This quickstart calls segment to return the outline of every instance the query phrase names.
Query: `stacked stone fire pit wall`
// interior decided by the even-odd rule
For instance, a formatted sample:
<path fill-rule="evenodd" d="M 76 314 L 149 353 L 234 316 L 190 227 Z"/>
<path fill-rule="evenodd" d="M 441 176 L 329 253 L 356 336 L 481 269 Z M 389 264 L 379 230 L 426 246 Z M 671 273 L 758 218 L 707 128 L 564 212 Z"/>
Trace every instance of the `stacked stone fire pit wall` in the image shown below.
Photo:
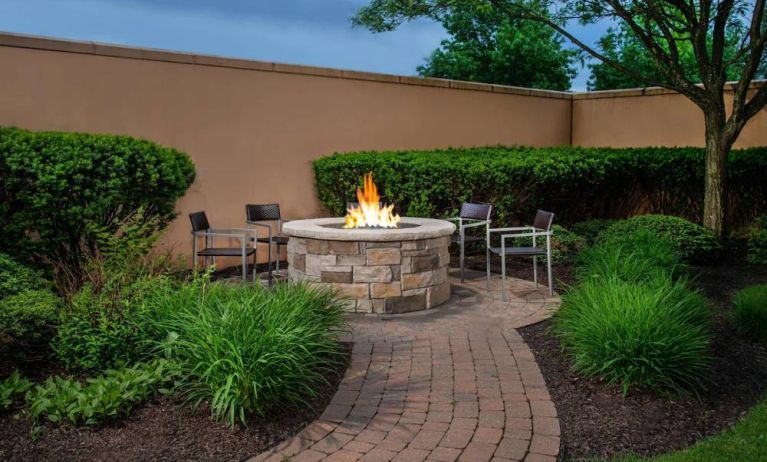
<path fill-rule="evenodd" d="M 353 311 L 367 313 L 400 313 L 428 309 L 446 301 L 450 295 L 450 285 L 447 279 L 450 235 L 436 238 L 387 242 L 341 241 L 295 237 L 291 238 L 288 245 L 288 256 L 290 279 L 294 281 L 303 280 L 330 286 L 338 290 L 340 296 L 348 299 L 348 308 Z"/>

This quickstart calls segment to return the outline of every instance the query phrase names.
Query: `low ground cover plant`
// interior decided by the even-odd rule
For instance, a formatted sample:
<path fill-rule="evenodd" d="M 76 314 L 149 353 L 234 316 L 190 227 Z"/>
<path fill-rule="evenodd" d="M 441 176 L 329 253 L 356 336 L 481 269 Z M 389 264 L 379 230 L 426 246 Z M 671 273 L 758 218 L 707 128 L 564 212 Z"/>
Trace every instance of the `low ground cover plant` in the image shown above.
<path fill-rule="evenodd" d="M 528 221 L 538 207 L 558 213 L 557 223 L 567 225 L 592 218 L 622 218 L 642 213 L 658 213 L 681 216 L 697 222 L 702 214 L 704 170 L 704 150 L 699 148 L 664 148 L 652 147 L 631 149 L 563 147 L 536 148 L 515 146 L 467 148 L 425 151 L 355 152 L 324 157 L 313 162 L 319 200 L 334 214 L 343 214 L 346 202 L 355 198 L 355 190 L 363 174 L 372 171 L 386 202 L 396 204 L 401 215 L 432 217 L 455 216 L 462 202 L 474 201 L 494 204 L 494 222 L 503 225 Z M 749 226 L 752 217 L 767 210 L 767 184 L 763 180 L 767 170 L 767 157 L 765 147 L 733 151 L 729 158 L 728 179 L 734 203 L 730 217 L 745 221 L 729 223 L 732 229 Z"/>
<path fill-rule="evenodd" d="M 36 421 L 43 419 L 57 424 L 66 423 L 89 426 L 98 424 L 121 417 L 127 416 L 134 407 L 159 393 L 170 393 L 167 387 L 178 377 L 178 369 L 175 364 L 163 359 L 157 359 L 147 363 L 139 363 L 132 366 L 108 371 L 102 376 L 87 379 L 84 385 L 76 379 L 63 378 L 59 376 L 49 378 L 45 383 L 35 386 L 27 393 L 26 398 L 32 418 Z"/>
<path fill-rule="evenodd" d="M 721 245 L 711 232 L 705 228 L 679 217 L 663 215 L 639 215 L 627 219 L 618 221 L 599 234 L 595 240 L 599 243 L 604 243 L 616 238 L 624 236 L 637 230 L 646 230 L 673 242 L 677 253 L 683 260 L 695 263 L 704 263 L 713 261 L 718 257 L 721 250 Z"/>
<path fill-rule="evenodd" d="M 58 323 L 59 311 L 63 303 L 51 290 L 52 285 L 42 277 L 40 273 L 23 265 L 4 254 L 0 254 L 0 353 L 13 355 L 36 356 L 43 353 L 51 336 L 55 333 L 55 327 Z"/>
<path fill-rule="evenodd" d="M 760 341 L 767 342 L 767 284 L 749 286 L 736 293 L 733 298 L 733 315 L 735 323 L 739 333 L 745 337 Z"/>
<path fill-rule="evenodd" d="M 618 385 L 624 395 L 634 388 L 646 389 L 661 393 L 686 394 L 700 389 L 705 383 L 711 359 L 709 354 L 711 315 L 707 302 L 701 294 L 690 287 L 675 265 L 676 249 L 670 240 L 654 236 L 647 229 L 605 241 L 584 252 L 580 259 L 579 282 L 566 290 L 561 308 L 555 315 L 553 329 L 565 351 L 572 358 L 574 370 L 586 376 L 601 377 L 609 383 Z"/>
<path fill-rule="evenodd" d="M 15 405 L 22 401 L 27 392 L 31 389 L 33 385 L 31 381 L 21 376 L 18 371 L 14 371 L 10 376 L 3 380 L 0 380 L 0 411 L 5 411 L 10 409 Z"/>
<path fill-rule="evenodd" d="M 747 261 L 752 264 L 767 264 L 767 216 L 761 216 L 756 219 L 754 223 L 750 228 L 748 232 L 748 246 Z"/>
<path fill-rule="evenodd" d="M 258 286 L 211 283 L 203 278 L 177 288 L 159 288 L 147 303 L 146 338 L 153 339 L 154 351 L 179 364 L 182 379 L 178 391 L 192 402 L 210 401 L 212 415 L 232 425 L 239 421 L 244 423 L 249 415 L 262 414 L 275 406 L 289 406 L 305 403 L 306 398 L 315 395 L 317 386 L 326 382 L 326 378 L 345 358 L 336 336 L 343 325 L 343 308 L 330 291 L 311 289 L 302 285 L 279 284 L 272 292 Z"/>

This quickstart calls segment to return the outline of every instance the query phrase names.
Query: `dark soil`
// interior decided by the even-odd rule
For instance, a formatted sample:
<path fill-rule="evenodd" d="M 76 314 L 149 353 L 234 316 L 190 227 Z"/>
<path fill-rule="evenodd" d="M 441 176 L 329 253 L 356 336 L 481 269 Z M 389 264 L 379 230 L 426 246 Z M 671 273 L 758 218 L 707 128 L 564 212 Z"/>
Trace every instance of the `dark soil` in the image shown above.
<path fill-rule="evenodd" d="M 170 398 L 160 398 L 134 410 L 128 418 L 95 428 L 58 427 L 46 424 L 37 439 L 32 438 L 29 419 L 11 414 L 0 414 L 0 461 L 177 461 L 181 460 L 208 461 L 240 461 L 253 456 L 294 434 L 321 414 L 336 391 L 345 370 L 346 365 L 328 376 L 329 385 L 319 388 L 309 407 L 276 409 L 264 418 L 251 418 L 247 427 L 239 426 L 233 429 L 211 419 L 209 409 L 204 406 L 194 409 Z"/>
<path fill-rule="evenodd" d="M 663 453 L 684 448 L 708 436 L 717 434 L 738 420 L 767 393 L 767 348 L 763 345 L 747 342 L 738 337 L 728 319 L 731 295 L 739 289 L 752 284 L 767 283 L 767 267 L 743 265 L 737 258 L 714 266 L 694 268 L 695 282 L 712 301 L 716 321 L 711 352 L 715 358 L 709 388 L 697 398 L 663 398 L 647 392 L 633 391 L 624 399 L 618 389 L 595 380 L 581 378 L 570 371 L 570 361 L 561 352 L 557 339 L 548 332 L 550 321 L 520 329 L 521 333 L 535 355 L 558 411 L 562 428 L 565 459 L 608 457 L 629 453 L 648 455 Z M 523 273 L 511 274 L 523 278 Z"/>

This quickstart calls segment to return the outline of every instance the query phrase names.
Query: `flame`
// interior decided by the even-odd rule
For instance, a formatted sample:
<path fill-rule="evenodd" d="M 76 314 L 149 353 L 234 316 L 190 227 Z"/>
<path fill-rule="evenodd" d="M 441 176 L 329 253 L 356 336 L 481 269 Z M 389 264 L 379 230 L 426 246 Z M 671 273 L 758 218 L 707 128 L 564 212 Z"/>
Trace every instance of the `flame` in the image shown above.
<path fill-rule="evenodd" d="M 348 208 L 343 228 L 349 229 L 363 227 L 372 227 L 397 228 L 400 220 L 399 215 L 393 214 L 394 204 L 381 206 L 380 197 L 378 193 L 377 188 L 372 179 L 372 171 L 364 176 L 364 184 L 363 189 L 357 188 L 357 198 L 360 206 Z"/>

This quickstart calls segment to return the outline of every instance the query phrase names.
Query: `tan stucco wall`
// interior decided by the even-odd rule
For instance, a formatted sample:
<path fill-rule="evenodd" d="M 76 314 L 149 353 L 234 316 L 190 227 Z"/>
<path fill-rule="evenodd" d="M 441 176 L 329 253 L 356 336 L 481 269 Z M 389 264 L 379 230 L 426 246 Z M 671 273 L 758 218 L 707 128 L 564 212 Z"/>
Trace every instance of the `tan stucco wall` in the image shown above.
<path fill-rule="evenodd" d="M 67 42 L 43 42 L 10 36 L 15 46 L 0 46 L 0 125 L 11 125 L 34 130 L 52 130 L 123 134 L 145 138 L 186 151 L 196 164 L 197 180 L 178 205 L 180 216 L 172 225 L 165 240 L 188 254 L 190 247 L 188 212 L 206 210 L 214 226 L 244 226 L 244 203 L 280 202 L 285 216 L 296 218 L 315 216 L 323 212 L 315 196 L 311 160 L 337 151 L 403 149 L 504 144 L 563 145 L 569 142 L 570 102 L 561 94 L 530 96 L 528 90 L 500 89 L 487 85 L 453 84 L 463 88 L 448 88 L 449 82 L 352 73 L 329 70 L 167 54 Z M 203 61 L 207 64 L 168 62 L 165 58 Z M 261 71 L 233 66 L 264 67 Z M 55 47 L 65 51 L 39 49 Z"/>
<path fill-rule="evenodd" d="M 652 89 L 647 91 L 635 90 L 604 92 L 597 92 L 593 94 L 577 94 L 573 96 L 573 115 L 572 144 L 578 146 L 601 146 L 624 147 L 659 146 L 703 146 L 705 142 L 703 113 L 697 106 L 684 96 L 661 89 Z M 767 109 L 764 109 L 747 124 L 736 143 L 736 147 L 767 146 Z M 726 103 L 731 105 L 731 97 L 726 95 Z"/>
<path fill-rule="evenodd" d="M 0 124 L 30 129 L 125 134 L 149 139 L 188 152 L 197 167 L 197 180 L 177 206 L 180 214 L 167 233 L 165 243 L 188 255 L 191 248 L 187 213 L 205 209 L 215 227 L 244 226 L 244 203 L 280 202 L 284 215 L 295 219 L 323 214 L 315 193 L 310 161 L 328 153 L 358 150 L 413 149 L 504 144 L 550 146 L 571 144 L 590 146 L 702 145 L 702 115 L 687 99 L 660 89 L 579 94 L 453 81 L 365 73 L 103 45 L 0 33 Z M 767 112 L 763 111 L 744 131 L 738 146 L 767 145 Z"/>

